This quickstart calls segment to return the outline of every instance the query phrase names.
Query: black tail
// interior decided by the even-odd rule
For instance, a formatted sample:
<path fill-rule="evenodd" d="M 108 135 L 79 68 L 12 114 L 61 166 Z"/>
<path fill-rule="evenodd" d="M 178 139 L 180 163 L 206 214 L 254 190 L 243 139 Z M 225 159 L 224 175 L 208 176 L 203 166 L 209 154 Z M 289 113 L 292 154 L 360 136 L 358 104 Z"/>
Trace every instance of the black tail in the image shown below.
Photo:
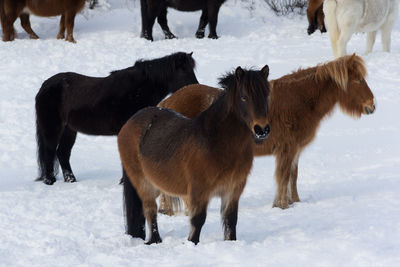
<path fill-rule="evenodd" d="M 129 179 L 126 174 L 125 170 L 123 170 L 123 184 L 124 190 L 123 188 L 124 202 L 124 211 L 126 219 L 126 233 L 134 237 L 138 237 L 144 240 L 146 235 L 145 230 L 145 218 L 143 212 L 142 202 L 137 193 L 136 189 L 132 185 Z"/>
<path fill-rule="evenodd" d="M 37 152 L 37 160 L 39 168 L 39 176 L 36 180 L 50 179 L 48 180 L 55 182 L 55 177 L 58 170 L 58 165 L 56 155 L 56 150 L 62 131 L 62 124 L 59 112 L 59 108 L 61 100 L 61 91 L 53 86 L 47 84 L 49 80 L 44 82 L 35 99 L 36 119 L 36 130 Z"/>

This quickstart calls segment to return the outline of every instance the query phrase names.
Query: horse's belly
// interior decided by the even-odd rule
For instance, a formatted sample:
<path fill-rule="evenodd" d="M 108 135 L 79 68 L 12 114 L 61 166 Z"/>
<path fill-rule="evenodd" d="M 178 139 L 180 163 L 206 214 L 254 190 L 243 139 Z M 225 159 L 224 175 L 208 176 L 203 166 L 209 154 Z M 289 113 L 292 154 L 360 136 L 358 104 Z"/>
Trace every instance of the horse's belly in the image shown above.
<path fill-rule="evenodd" d="M 68 0 L 67 1 L 63 0 L 28 0 L 26 6 L 23 11 L 25 13 L 33 14 L 37 16 L 45 17 L 56 16 L 64 14 L 68 10 L 75 10 L 78 12 L 84 7 L 85 1 L 80 1 L 80 2 Z"/>
<path fill-rule="evenodd" d="M 180 11 L 188 11 L 188 12 L 200 10 L 204 8 L 206 4 L 206 0 L 190 0 L 192 1 L 186 0 L 168 0 L 167 2 L 169 7 L 175 8 L 176 9 Z"/>
<path fill-rule="evenodd" d="M 363 16 L 360 21 L 358 28 L 358 32 L 369 32 L 378 30 L 386 21 L 389 11 L 389 1 L 387 0 L 375 0 L 371 1 L 368 1 L 368 4 L 366 5 L 366 9 L 364 12 Z"/>
<path fill-rule="evenodd" d="M 159 164 L 154 165 L 154 163 L 150 162 L 142 162 L 143 169 L 146 179 L 154 186 L 160 190 L 170 195 L 178 196 L 182 196 L 187 195 L 187 189 L 188 187 L 187 182 L 181 170 L 174 164 L 169 165 Z"/>

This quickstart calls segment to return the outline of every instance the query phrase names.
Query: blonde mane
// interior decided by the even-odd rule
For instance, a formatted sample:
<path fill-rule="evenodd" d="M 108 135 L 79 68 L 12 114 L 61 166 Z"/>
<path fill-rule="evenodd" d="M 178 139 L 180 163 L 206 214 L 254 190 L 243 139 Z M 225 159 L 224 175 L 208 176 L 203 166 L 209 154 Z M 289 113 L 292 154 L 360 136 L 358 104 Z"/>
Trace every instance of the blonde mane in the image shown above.
<path fill-rule="evenodd" d="M 366 77 L 367 73 L 364 60 L 360 57 L 354 54 L 353 55 L 341 57 L 333 61 L 324 64 L 318 65 L 315 74 L 315 79 L 318 81 L 322 81 L 328 79 L 332 79 L 338 86 L 346 91 L 349 80 L 349 72 L 355 72 L 362 78 Z"/>

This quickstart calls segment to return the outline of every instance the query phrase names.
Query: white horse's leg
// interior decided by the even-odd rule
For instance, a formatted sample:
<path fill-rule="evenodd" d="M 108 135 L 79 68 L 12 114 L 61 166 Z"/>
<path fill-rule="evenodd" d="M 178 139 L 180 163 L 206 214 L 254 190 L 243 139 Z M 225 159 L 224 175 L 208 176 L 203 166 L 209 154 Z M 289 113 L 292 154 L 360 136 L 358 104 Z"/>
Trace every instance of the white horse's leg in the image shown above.
<path fill-rule="evenodd" d="M 390 10 L 387 18 L 385 23 L 383 24 L 381 28 L 382 34 L 381 38 L 382 38 L 383 51 L 388 52 L 390 52 L 391 40 L 391 32 L 395 21 L 398 15 L 398 8 L 399 2 L 400 1 L 396 0 L 393 2 L 393 5 Z"/>
<path fill-rule="evenodd" d="M 376 36 L 377 31 L 372 31 L 374 32 L 368 32 L 367 35 L 367 44 L 365 54 L 368 54 L 372 52 L 372 49 L 375 42 Z"/>
<path fill-rule="evenodd" d="M 353 25 L 347 25 L 347 27 L 346 28 L 342 28 L 341 31 L 337 46 L 337 56 L 335 57 L 340 57 L 345 55 L 347 54 L 347 50 L 346 48 L 347 44 L 351 37 L 354 32 L 353 27 L 354 29 Z"/>

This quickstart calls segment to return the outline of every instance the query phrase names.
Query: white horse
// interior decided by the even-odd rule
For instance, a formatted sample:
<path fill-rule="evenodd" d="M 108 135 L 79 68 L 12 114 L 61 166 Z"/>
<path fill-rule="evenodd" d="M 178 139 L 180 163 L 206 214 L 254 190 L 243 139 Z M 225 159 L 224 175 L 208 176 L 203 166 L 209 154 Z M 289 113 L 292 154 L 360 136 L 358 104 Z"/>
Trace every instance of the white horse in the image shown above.
<path fill-rule="evenodd" d="M 391 39 L 390 35 L 396 18 L 398 14 L 398 10 L 399 0 L 324 0 L 323 9 L 325 16 L 325 20 L 330 36 L 332 47 L 335 58 L 346 55 L 346 47 L 347 43 L 350 39 L 352 34 L 356 32 L 367 32 L 367 41 L 366 54 L 371 52 L 375 41 L 377 30 L 381 29 L 383 50 L 390 53 L 390 45 Z"/>

